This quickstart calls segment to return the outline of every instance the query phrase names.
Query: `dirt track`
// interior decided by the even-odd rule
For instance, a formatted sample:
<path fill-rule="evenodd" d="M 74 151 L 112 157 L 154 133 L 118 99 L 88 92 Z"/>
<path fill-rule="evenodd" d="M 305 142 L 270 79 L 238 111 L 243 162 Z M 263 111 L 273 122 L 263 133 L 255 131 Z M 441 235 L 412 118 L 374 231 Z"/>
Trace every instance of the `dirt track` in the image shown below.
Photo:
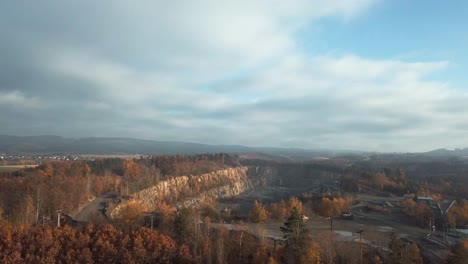
<path fill-rule="evenodd" d="M 97 197 L 88 205 L 75 215 L 75 220 L 82 222 L 87 222 L 91 220 L 93 216 L 94 215 L 98 214 L 102 214 L 102 212 L 105 206 L 104 205 L 106 201 L 112 200 L 115 195 L 114 193 L 108 193 Z"/>

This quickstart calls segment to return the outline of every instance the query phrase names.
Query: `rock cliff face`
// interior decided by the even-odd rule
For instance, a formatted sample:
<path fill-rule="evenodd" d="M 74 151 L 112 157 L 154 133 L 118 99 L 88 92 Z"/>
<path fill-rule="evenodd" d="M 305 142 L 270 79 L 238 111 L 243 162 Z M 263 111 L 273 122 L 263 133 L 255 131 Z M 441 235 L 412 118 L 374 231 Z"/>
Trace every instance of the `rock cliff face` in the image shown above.
<path fill-rule="evenodd" d="M 233 197 L 253 188 L 254 185 L 266 184 L 268 180 L 266 176 L 272 172 L 257 169 L 254 167 L 250 168 L 244 167 L 237 167 L 194 176 L 182 176 L 163 181 L 152 187 L 133 194 L 133 199 L 141 204 L 149 211 L 156 209 L 159 203 L 164 202 L 172 203 L 178 206 L 192 206 L 200 203 L 206 200 L 216 200 L 216 199 Z M 125 202 L 118 205 L 110 211 L 110 216 L 114 217 L 119 214 L 120 210 L 125 204 Z"/>
<path fill-rule="evenodd" d="M 276 168 L 272 167 L 250 166 L 252 167 L 248 167 L 247 175 L 251 180 L 254 186 L 264 186 L 273 184 L 277 185 L 281 183 L 281 181 Z"/>

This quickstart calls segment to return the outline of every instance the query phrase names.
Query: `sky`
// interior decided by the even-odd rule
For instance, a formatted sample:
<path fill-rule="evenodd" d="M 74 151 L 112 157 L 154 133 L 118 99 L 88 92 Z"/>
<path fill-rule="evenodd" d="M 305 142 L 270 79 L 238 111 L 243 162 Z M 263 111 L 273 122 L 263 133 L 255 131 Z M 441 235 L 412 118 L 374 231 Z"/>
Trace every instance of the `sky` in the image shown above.
<path fill-rule="evenodd" d="M 5 0 L 0 2 L 0 134 L 25 136 L 32 135 L 57 135 L 67 137 L 128 137 L 145 139 L 184 141 L 214 144 L 238 144 L 252 146 L 294 147 L 314 149 L 339 149 L 389 152 L 424 151 L 440 148 L 468 148 L 468 50 L 468 5 L 468 1 L 408 0 L 244 0 L 226 1 L 208 0 L 140 1 L 45 0 L 41 1 Z"/>

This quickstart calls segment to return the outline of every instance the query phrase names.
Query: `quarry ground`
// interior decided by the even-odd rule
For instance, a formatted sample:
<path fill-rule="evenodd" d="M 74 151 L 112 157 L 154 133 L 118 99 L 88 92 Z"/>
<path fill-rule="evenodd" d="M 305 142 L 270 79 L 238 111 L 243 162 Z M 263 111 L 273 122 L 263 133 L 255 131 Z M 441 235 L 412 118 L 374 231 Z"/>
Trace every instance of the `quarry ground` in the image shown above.
<path fill-rule="evenodd" d="M 436 232 L 429 237 L 429 227 L 425 229 L 418 227 L 413 221 L 403 214 L 397 203 L 404 198 L 394 196 L 386 197 L 364 194 L 355 194 L 354 198 L 355 202 L 351 209 L 354 219 L 348 220 L 337 218 L 333 219 L 333 234 L 332 238 L 341 241 L 359 241 L 359 235 L 356 231 L 363 230 L 362 237 L 364 243 L 379 250 L 388 251 L 388 243 L 390 239 L 390 235 L 393 231 L 398 237 L 403 237 L 406 241 L 417 243 L 421 249 L 423 255 L 428 263 L 442 263 L 449 253 L 449 245 L 443 241 L 443 237 L 441 232 Z M 245 194 L 245 196 L 236 203 L 231 203 L 221 204 L 221 206 L 238 206 L 240 211 L 245 212 L 253 202 L 253 200 L 260 200 L 265 201 L 278 200 L 278 197 L 287 197 L 304 191 L 304 188 L 296 188 L 274 187 L 260 187 L 255 190 Z M 279 221 L 269 221 L 262 224 L 256 224 L 248 222 L 244 224 L 217 224 L 228 229 L 243 230 L 250 232 L 260 238 L 272 240 L 280 240 L 284 237 L 279 228 L 285 223 Z M 330 235 L 330 219 L 314 215 L 308 215 L 309 219 L 304 223 L 311 236 L 317 238 L 322 238 Z M 381 212 L 368 210 L 368 206 L 384 205 L 385 204 L 388 212 Z M 456 240 L 449 237 L 449 244 L 453 244 Z"/>
<path fill-rule="evenodd" d="M 311 236 L 316 238 L 331 237 L 336 240 L 359 242 L 358 230 L 363 230 L 363 243 L 379 250 L 388 251 L 387 247 L 392 231 L 407 241 L 417 243 L 420 247 L 423 255 L 428 263 L 441 263 L 449 253 L 449 246 L 443 241 L 441 233 L 437 232 L 431 236 L 427 236 L 430 228 L 424 229 L 419 227 L 402 213 L 397 203 L 404 198 L 392 196 L 385 197 L 365 194 L 354 194 L 355 202 L 351 209 L 354 219 L 348 220 L 337 218 L 333 219 L 333 236 L 330 236 L 330 219 L 308 213 L 309 220 L 305 221 L 305 225 Z M 246 215 L 255 200 L 260 200 L 265 204 L 269 202 L 276 201 L 310 190 L 310 188 L 295 188 L 268 186 L 263 186 L 247 192 L 235 198 L 219 202 L 219 208 L 236 208 L 241 214 Z M 212 223 L 215 227 L 246 231 L 255 235 L 260 238 L 271 241 L 276 240 L 281 243 L 283 235 L 279 228 L 283 225 L 282 221 L 270 220 L 262 224 L 257 224 L 246 221 L 240 224 L 226 223 Z M 115 194 L 109 194 L 98 197 L 75 216 L 75 220 L 84 221 L 90 220 L 92 215 L 104 208 L 104 202 L 115 199 Z M 386 212 L 368 210 L 368 206 L 377 206 L 386 205 Z M 453 243 L 456 241 L 450 238 L 449 242 Z"/>

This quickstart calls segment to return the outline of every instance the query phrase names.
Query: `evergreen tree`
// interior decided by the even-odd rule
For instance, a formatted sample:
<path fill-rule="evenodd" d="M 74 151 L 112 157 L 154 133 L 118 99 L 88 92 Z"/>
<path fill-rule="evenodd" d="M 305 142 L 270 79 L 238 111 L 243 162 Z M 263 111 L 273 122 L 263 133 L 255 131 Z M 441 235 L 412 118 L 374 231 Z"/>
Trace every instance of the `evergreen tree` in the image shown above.
<path fill-rule="evenodd" d="M 288 245 L 297 245 L 300 240 L 300 236 L 304 233 L 303 220 L 299 212 L 296 207 L 294 207 L 291 212 L 289 217 L 282 228 L 281 229 L 284 235 L 284 237 L 287 241 Z"/>
<path fill-rule="evenodd" d="M 408 263 L 415 264 L 421 264 L 423 263 L 422 259 L 418 245 L 414 243 L 404 242 L 395 235 L 395 233 L 392 233 L 390 238 L 389 247 L 390 251 L 391 249 L 390 255 L 391 263 L 402 264 Z"/>
<path fill-rule="evenodd" d="M 390 240 L 388 246 L 390 250 L 390 255 L 391 263 L 396 264 L 404 264 L 405 262 L 405 243 L 398 238 L 395 233 L 392 232 L 390 236 Z"/>

